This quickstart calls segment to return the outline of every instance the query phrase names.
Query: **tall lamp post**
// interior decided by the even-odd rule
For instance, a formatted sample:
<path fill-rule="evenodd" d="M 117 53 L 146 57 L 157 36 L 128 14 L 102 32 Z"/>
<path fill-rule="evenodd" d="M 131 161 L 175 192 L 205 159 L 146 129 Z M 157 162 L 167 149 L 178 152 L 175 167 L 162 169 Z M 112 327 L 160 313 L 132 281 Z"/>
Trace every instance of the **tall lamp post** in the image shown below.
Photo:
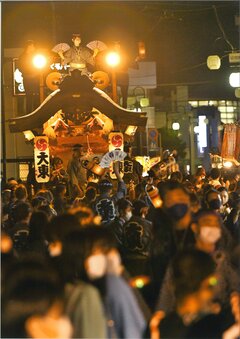
<path fill-rule="evenodd" d="M 47 57 L 41 54 L 38 54 L 34 56 L 32 62 L 33 60 L 33 63 L 34 67 L 40 70 L 40 75 L 39 88 L 40 102 L 41 104 L 44 100 L 44 83 L 43 70 L 45 67 L 47 63 Z"/>
<path fill-rule="evenodd" d="M 41 104 L 44 100 L 44 81 L 43 70 L 45 67 L 47 63 L 47 59 L 44 55 L 40 54 L 36 54 L 32 59 L 32 63 L 34 67 L 40 70 L 39 79 L 39 94 L 40 102 Z M 31 141 L 35 137 L 31 130 L 25 130 L 27 131 L 23 131 L 25 138 L 29 141 Z"/>
<path fill-rule="evenodd" d="M 116 71 L 116 67 L 119 65 L 120 61 L 120 55 L 116 52 L 111 52 L 107 54 L 106 59 L 107 64 L 111 67 L 112 83 L 112 91 L 113 101 L 117 103 L 117 86 Z"/>

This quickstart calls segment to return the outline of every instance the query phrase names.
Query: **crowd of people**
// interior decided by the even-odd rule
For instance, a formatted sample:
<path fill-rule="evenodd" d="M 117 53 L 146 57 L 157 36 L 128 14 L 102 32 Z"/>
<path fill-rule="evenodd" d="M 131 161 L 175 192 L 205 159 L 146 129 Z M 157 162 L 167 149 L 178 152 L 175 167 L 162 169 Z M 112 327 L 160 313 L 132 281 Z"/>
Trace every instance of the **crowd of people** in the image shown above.
<path fill-rule="evenodd" d="M 121 178 L 118 161 L 113 164 L 117 179 L 111 181 L 108 170 L 100 177 L 83 168 L 74 170 L 74 166 L 79 166 L 76 159 L 82 155 L 78 153 L 65 171 L 60 160 L 56 161 L 51 180 L 51 185 L 34 186 L 35 192 L 28 192 L 25 184 L 10 177 L 2 188 L 1 249 L 2 273 L 2 338 L 223 338 L 238 338 L 240 334 L 240 269 L 239 265 L 240 251 L 240 194 L 239 175 L 228 177 L 215 168 L 207 174 L 202 166 L 194 175 L 186 175 L 177 170 L 164 179 L 157 171 L 151 170 L 143 178 L 140 166 L 136 164 L 128 149 L 128 164 L 133 170 Z M 154 197 L 149 193 L 155 191 Z"/>

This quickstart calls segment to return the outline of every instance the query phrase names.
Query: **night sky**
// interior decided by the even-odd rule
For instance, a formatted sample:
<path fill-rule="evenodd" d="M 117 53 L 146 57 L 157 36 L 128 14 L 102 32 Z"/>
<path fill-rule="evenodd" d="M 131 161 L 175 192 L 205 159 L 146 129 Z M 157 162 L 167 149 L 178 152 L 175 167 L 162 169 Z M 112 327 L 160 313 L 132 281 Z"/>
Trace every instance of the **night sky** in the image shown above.
<path fill-rule="evenodd" d="M 227 37 L 234 48 L 239 49 L 239 26 L 235 25 L 234 16 L 239 14 L 239 1 L 190 1 L 186 2 L 178 1 L 140 1 L 78 2 L 65 1 L 59 2 L 41 2 L 33 1 L 29 2 L 2 2 L 2 47 L 22 47 L 27 38 L 35 40 L 39 46 L 51 49 L 56 43 L 63 42 L 71 43 L 71 33 L 81 33 L 83 45 L 92 40 L 101 40 L 107 44 L 113 41 L 119 41 L 126 52 L 133 58 L 137 53 L 137 41 L 141 40 L 145 41 L 148 60 L 157 61 L 158 83 L 194 81 L 204 81 L 209 80 L 219 82 L 225 81 L 226 72 L 229 72 L 228 58 L 222 59 L 223 65 L 219 71 L 210 72 L 206 65 L 200 65 L 206 61 L 208 55 L 215 54 L 222 56 L 228 53 L 231 49 L 224 39 L 220 29 L 212 5 L 216 6 L 217 12 L 222 26 Z"/>

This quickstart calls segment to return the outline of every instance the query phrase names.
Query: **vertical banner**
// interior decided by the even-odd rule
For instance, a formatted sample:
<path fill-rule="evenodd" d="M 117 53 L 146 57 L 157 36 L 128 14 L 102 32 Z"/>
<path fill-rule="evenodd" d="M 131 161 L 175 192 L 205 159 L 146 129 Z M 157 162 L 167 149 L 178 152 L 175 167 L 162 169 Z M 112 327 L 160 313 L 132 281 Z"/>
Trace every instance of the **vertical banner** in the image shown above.
<path fill-rule="evenodd" d="M 109 152 L 110 152 L 116 149 L 123 151 L 124 147 L 124 140 L 123 133 L 119 132 L 111 132 L 109 135 L 109 140 L 108 138 L 109 144 Z M 113 170 L 113 166 L 111 162 L 110 169 L 110 175 L 111 179 L 116 179 L 116 176 Z M 122 178 L 124 174 L 124 161 L 121 161 L 120 164 L 120 174 Z"/>
<path fill-rule="evenodd" d="M 149 149 L 153 150 L 158 148 L 159 146 L 159 134 L 157 129 L 155 128 L 148 128 L 148 143 Z"/>
<path fill-rule="evenodd" d="M 239 161 L 240 151 L 240 127 L 239 125 L 235 126 L 237 127 L 236 136 L 236 141 L 235 154 L 235 158 L 238 162 Z"/>
<path fill-rule="evenodd" d="M 222 145 L 221 156 L 224 158 L 233 158 L 235 155 L 236 144 L 237 138 L 237 126 L 234 124 L 226 124 L 224 127 L 224 132 Z"/>
<path fill-rule="evenodd" d="M 50 161 L 49 146 L 49 142 L 48 137 L 44 136 L 39 136 L 34 138 L 34 155 L 35 173 L 35 177 L 37 182 L 40 183 L 45 183 L 49 181 L 50 177 Z"/>

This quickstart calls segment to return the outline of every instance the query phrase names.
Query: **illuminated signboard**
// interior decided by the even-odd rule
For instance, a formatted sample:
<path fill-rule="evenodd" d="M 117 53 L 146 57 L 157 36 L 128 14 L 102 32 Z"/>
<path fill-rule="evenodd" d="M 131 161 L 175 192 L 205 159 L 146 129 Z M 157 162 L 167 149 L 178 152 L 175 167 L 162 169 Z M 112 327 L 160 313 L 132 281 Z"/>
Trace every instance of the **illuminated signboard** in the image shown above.
<path fill-rule="evenodd" d="M 14 58 L 13 61 L 13 65 L 12 63 L 13 69 L 13 94 L 16 95 L 25 95 L 25 91 L 23 82 L 23 78 L 22 74 L 19 69 L 18 66 L 18 58 Z"/>
<path fill-rule="evenodd" d="M 13 58 L 12 66 L 13 72 L 13 92 L 14 96 L 25 95 L 24 82 L 23 76 L 19 68 L 19 63 L 18 58 Z M 57 62 L 56 63 L 52 63 L 49 68 L 50 68 L 49 71 L 59 71 L 59 72 L 64 74 L 68 73 L 68 68 L 71 66 L 67 65 L 61 65 L 61 63 Z"/>

